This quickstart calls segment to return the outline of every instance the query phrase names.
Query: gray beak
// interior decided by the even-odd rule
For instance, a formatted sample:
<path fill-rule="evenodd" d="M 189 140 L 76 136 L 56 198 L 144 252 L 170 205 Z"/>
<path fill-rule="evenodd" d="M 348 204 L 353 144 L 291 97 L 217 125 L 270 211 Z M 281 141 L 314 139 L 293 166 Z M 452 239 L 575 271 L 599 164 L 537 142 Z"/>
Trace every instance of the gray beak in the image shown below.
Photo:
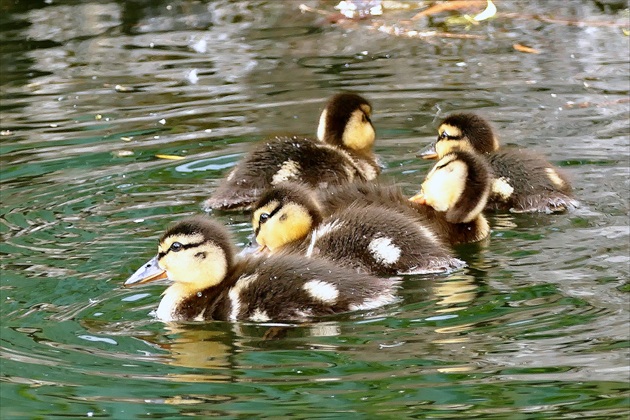
<path fill-rule="evenodd" d="M 134 285 L 146 283 L 158 280 L 167 278 L 167 274 L 165 270 L 159 267 L 158 262 L 157 256 L 155 256 L 141 267 L 131 276 L 125 281 L 124 286 L 127 287 Z"/>

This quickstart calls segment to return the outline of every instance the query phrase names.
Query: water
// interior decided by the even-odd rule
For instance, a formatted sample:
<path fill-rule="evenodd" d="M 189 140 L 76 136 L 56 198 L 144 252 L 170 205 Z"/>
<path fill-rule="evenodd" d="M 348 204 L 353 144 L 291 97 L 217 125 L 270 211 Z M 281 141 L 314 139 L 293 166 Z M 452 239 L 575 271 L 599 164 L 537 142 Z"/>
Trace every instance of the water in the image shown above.
<path fill-rule="evenodd" d="M 77 2 L 65 1 L 2 3 L 1 57 L 1 265 L 1 418 L 107 417 L 111 418 L 238 417 L 453 418 L 627 418 L 630 371 L 628 365 L 629 316 L 629 109 L 628 14 L 625 1 L 557 1 L 499 2 L 500 18 L 467 27 L 452 22 L 446 12 L 413 24 L 415 30 L 477 35 L 479 39 L 393 36 L 378 29 L 397 27 L 416 12 L 397 9 L 373 20 L 332 24 L 316 13 L 299 13 L 297 2 L 199 2 L 191 1 Z M 431 163 L 417 160 L 414 153 L 435 138 L 438 120 L 453 110 L 477 110 L 490 118 L 505 142 L 541 151 L 571 176 L 583 206 L 573 213 L 558 215 L 489 214 L 493 230 L 489 243 L 457 249 L 469 268 L 450 275 L 406 278 L 399 303 L 371 312 L 333 317 L 281 331 L 256 323 L 161 324 L 148 315 L 160 300 L 161 286 L 121 289 L 123 280 L 156 252 L 156 239 L 170 222 L 200 211 L 200 204 L 252 143 L 280 132 L 312 136 L 325 98 L 342 89 L 354 89 L 373 101 L 378 153 L 386 164 L 384 175 L 410 193 L 416 191 Z M 251 233 L 247 214 L 217 214 L 246 246 Z M 541 54 L 516 52 L 515 42 L 540 50 Z M 332 10 L 333 2 L 308 1 L 309 6 Z M 158 159 L 155 154 L 183 156 L 183 160 Z M 566 21 L 607 22 L 574 25 Z"/>

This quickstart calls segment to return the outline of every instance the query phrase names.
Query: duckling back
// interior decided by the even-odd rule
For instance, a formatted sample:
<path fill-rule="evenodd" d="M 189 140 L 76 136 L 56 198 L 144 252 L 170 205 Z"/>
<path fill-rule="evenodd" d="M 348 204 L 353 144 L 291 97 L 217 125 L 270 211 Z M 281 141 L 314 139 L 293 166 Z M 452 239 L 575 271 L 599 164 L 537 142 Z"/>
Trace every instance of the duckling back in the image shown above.
<path fill-rule="evenodd" d="M 574 198 L 572 186 L 564 174 L 540 155 L 524 150 L 501 149 L 501 150 L 488 154 L 487 158 L 493 172 L 492 192 L 487 205 L 487 209 L 498 210 L 507 210 L 518 213 L 523 212 L 543 212 L 550 213 L 571 210 L 579 206 L 579 202 Z"/>
<path fill-rule="evenodd" d="M 461 260 L 454 258 L 444 243 L 429 226 L 423 225 L 418 219 L 397 211 L 391 211 L 391 207 L 372 203 L 367 204 L 360 201 L 356 201 L 348 207 L 332 214 L 313 230 L 307 238 L 305 256 L 310 257 L 322 257 L 339 264 L 377 275 L 390 275 L 435 273 L 455 270 L 465 265 Z"/>
<path fill-rule="evenodd" d="M 396 301 L 396 292 L 399 282 L 391 279 L 382 279 L 359 273 L 336 265 L 324 260 L 308 259 L 295 255 L 278 255 L 265 258 L 251 256 L 239 261 L 230 271 L 224 281 L 219 285 L 189 296 L 182 302 L 180 315 L 182 320 L 217 320 L 236 321 L 243 320 L 259 322 L 280 321 L 305 321 L 318 317 L 353 311 L 373 309 Z"/>
<path fill-rule="evenodd" d="M 329 212 L 325 218 L 322 214 L 322 207 L 316 195 L 302 186 L 292 183 L 285 183 L 266 191 L 255 206 L 252 219 L 256 240 L 262 247 L 274 252 L 298 253 L 310 257 L 324 258 L 338 264 L 376 275 L 390 275 L 431 273 L 449 271 L 462 267 L 463 262 L 453 257 L 443 241 L 427 226 L 421 223 L 419 217 L 411 209 L 407 212 L 396 210 L 389 200 L 389 192 L 383 192 L 383 201 L 370 201 L 350 187 L 336 189 L 341 204 L 336 211 Z M 351 184 L 365 186 L 364 193 L 372 188 L 367 183 Z M 331 205 L 329 200 L 324 205 Z M 342 194 L 347 190 L 349 194 Z"/>
<path fill-rule="evenodd" d="M 330 189 L 321 192 L 320 198 L 324 215 L 329 216 L 335 212 L 346 207 L 349 202 L 354 202 L 358 205 L 367 205 L 376 204 L 386 209 L 390 212 L 404 215 L 407 219 L 411 219 L 422 225 L 427 227 L 444 242 L 451 245 L 455 245 L 480 241 L 488 236 L 489 228 L 484 217 L 476 217 L 466 222 L 459 220 L 454 222 L 447 220 L 445 212 L 439 212 L 427 205 L 418 204 L 410 201 L 399 188 L 393 185 L 363 182 L 358 182 L 351 184 Z M 482 199 L 478 195 L 477 199 Z"/>

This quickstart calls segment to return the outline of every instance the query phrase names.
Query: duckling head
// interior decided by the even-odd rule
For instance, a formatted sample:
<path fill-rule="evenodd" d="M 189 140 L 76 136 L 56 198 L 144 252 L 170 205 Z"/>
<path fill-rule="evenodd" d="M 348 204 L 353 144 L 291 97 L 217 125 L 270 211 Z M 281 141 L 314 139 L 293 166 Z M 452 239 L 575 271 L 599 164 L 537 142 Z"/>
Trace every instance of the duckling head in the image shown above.
<path fill-rule="evenodd" d="M 418 153 L 418 156 L 427 159 L 442 158 L 447 154 L 455 150 L 461 150 L 470 152 L 485 153 L 496 151 L 499 147 L 499 142 L 489 122 L 474 113 L 460 113 L 451 115 L 444 120 L 439 127 L 437 141 Z"/>
<path fill-rule="evenodd" d="M 302 186 L 294 183 L 284 183 L 267 190 L 261 197 L 254 207 L 252 219 L 252 223 L 256 239 L 262 250 L 266 248 L 274 252 L 290 242 L 297 241 L 305 238 L 311 230 L 321 223 L 322 215 L 320 207 L 314 196 L 313 192 Z"/>
<path fill-rule="evenodd" d="M 416 203 L 429 205 L 439 212 L 445 212 L 446 220 L 451 223 L 467 223 L 476 218 L 483 210 L 489 197 L 491 185 L 488 165 L 482 157 L 475 153 L 458 150 L 449 153 L 439 160 L 429 173 L 422 185 L 420 193 L 409 199 Z"/>
<path fill-rule="evenodd" d="M 375 130 L 371 122 L 372 106 L 367 100 L 358 94 L 347 92 L 343 92 L 333 96 L 328 102 L 320 117 L 317 133 L 318 139 L 323 142 L 357 152 L 361 154 L 370 155 L 375 138 Z"/>
<path fill-rule="evenodd" d="M 158 251 L 157 255 L 132 275 L 123 285 L 127 286 L 150 282 L 155 280 L 167 278 L 175 283 L 171 287 L 184 288 L 184 294 L 190 294 L 218 284 L 224 279 L 229 269 L 233 264 L 235 252 L 229 233 L 223 225 L 201 216 L 197 216 L 185 219 L 170 227 L 159 240 Z"/>

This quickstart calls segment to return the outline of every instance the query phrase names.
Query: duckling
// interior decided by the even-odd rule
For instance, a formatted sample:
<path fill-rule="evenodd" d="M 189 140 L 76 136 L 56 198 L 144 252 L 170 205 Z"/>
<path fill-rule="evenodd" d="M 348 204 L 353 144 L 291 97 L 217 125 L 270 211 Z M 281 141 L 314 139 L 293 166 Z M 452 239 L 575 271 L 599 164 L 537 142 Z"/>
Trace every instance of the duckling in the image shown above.
<path fill-rule="evenodd" d="M 301 256 L 281 255 L 262 258 L 252 255 L 239 259 L 235 255 L 235 249 L 228 230 L 222 225 L 205 217 L 197 216 L 184 219 L 167 230 L 159 241 L 157 255 L 132 275 L 124 284 L 128 286 L 166 278 L 174 282 L 166 290 L 156 312 L 157 318 L 163 321 L 239 320 L 262 321 L 304 321 L 315 317 L 357 310 L 372 309 L 394 302 L 398 281 L 390 279 L 380 279 L 337 266 L 325 260 L 313 259 L 306 260 Z"/>
<path fill-rule="evenodd" d="M 544 212 L 549 213 L 566 211 L 578 207 L 579 203 L 573 196 L 572 188 L 567 178 L 541 155 L 523 150 L 509 150 L 500 149 L 498 139 L 489 123 L 481 117 L 472 113 L 459 113 L 447 117 L 439 127 L 437 141 L 426 149 L 420 152 L 419 156 L 427 159 L 440 158 L 451 151 L 457 149 L 481 153 L 488 161 L 493 171 L 492 192 L 486 209 L 495 210 L 508 210 L 515 213 L 530 212 Z"/>
<path fill-rule="evenodd" d="M 307 257 L 323 257 L 337 264 L 354 268 L 359 271 L 381 276 L 443 272 L 460 268 L 464 265 L 463 261 L 454 258 L 441 239 L 428 227 L 400 212 L 393 212 L 388 208 L 375 203 L 352 203 L 343 209 L 324 218 L 315 193 L 303 186 L 292 183 L 284 183 L 267 190 L 254 207 L 252 221 L 257 244 L 273 253 L 280 251 L 298 253 Z"/>
<path fill-rule="evenodd" d="M 358 94 L 344 92 L 335 95 L 329 100 L 320 117 L 317 132 L 317 140 L 295 136 L 288 137 L 282 136 L 273 138 L 255 146 L 236 166 L 222 182 L 211 197 L 205 201 L 203 208 L 208 211 L 214 209 L 226 210 L 249 209 L 266 188 L 285 181 L 301 182 L 314 188 L 320 188 L 347 183 L 356 180 L 372 180 L 379 174 L 380 170 L 372 149 L 375 138 L 375 131 L 371 121 L 372 106 L 367 100 Z"/>
<path fill-rule="evenodd" d="M 357 183 L 332 189 L 322 193 L 320 202 L 324 210 L 324 215 L 339 211 L 350 202 L 375 203 L 386 208 L 390 211 L 403 213 L 407 218 L 416 219 L 429 228 L 450 245 L 455 245 L 478 242 L 486 238 L 490 232 L 490 227 L 482 212 L 487 202 L 490 192 L 490 169 L 488 163 L 481 157 L 476 154 L 456 150 L 443 157 L 428 174 L 422 186 L 421 192 L 409 199 L 405 197 L 400 189 L 394 186 L 364 183 Z"/>

